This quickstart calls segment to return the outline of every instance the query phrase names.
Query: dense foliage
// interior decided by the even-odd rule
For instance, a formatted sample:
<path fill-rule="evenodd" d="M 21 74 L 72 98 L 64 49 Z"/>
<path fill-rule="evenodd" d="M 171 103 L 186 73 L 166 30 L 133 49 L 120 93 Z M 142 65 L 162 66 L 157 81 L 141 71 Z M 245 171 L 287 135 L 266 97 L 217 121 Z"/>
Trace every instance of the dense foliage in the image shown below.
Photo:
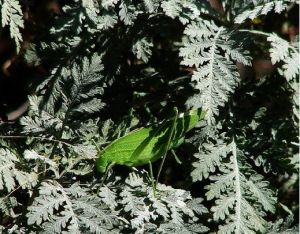
<path fill-rule="evenodd" d="M 47 22 L 42 26 L 27 12 L 34 12 L 36 1 L 0 0 L 1 32 L 7 30 L 15 45 L 15 51 L 25 64 L 33 68 L 42 67 L 45 71 L 27 84 L 29 108 L 24 116 L 13 123 L 0 123 L 0 232 L 7 233 L 281 233 L 298 233 L 299 98 L 299 39 L 297 35 L 287 37 L 271 23 L 278 16 L 282 23 L 291 24 L 289 17 L 299 6 L 292 0 L 255 1 L 141 0 L 88 0 L 54 1 L 59 10 L 51 13 Z M 128 168 L 120 166 L 113 167 L 105 176 L 96 171 L 95 160 L 99 157 L 97 147 L 102 149 L 111 142 L 135 129 L 168 119 L 174 107 L 185 113 L 188 109 L 201 107 L 207 111 L 204 121 L 200 121 L 196 128 L 187 134 L 184 143 L 174 150 L 183 164 L 178 164 L 169 151 L 156 192 L 148 167 Z M 36 35 L 24 44 L 22 32 L 27 30 Z M 158 173 L 159 161 L 153 164 L 154 176 Z M 269 69 L 256 66 L 259 62 L 267 64 Z"/>

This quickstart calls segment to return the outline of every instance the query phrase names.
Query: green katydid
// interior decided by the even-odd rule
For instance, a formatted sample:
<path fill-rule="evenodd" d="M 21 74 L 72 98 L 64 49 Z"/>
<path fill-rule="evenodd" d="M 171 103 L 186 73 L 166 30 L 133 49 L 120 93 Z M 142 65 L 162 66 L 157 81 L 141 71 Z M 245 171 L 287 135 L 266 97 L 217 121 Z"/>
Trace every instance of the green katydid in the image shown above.
<path fill-rule="evenodd" d="M 168 120 L 160 124 L 142 128 L 135 130 L 120 138 L 114 141 L 101 151 L 99 157 L 96 162 L 96 166 L 99 172 L 104 173 L 112 165 L 116 164 L 131 167 L 139 166 L 149 164 L 163 157 L 163 162 L 166 155 L 167 151 L 178 146 L 183 143 L 184 139 L 185 133 L 192 129 L 200 120 L 204 118 L 205 112 L 200 109 L 195 109 L 190 111 L 186 114 L 182 113 L 178 115 L 177 109 L 175 109 L 176 114 L 174 118 Z M 159 170 L 158 176 L 159 178 L 160 171 Z"/>

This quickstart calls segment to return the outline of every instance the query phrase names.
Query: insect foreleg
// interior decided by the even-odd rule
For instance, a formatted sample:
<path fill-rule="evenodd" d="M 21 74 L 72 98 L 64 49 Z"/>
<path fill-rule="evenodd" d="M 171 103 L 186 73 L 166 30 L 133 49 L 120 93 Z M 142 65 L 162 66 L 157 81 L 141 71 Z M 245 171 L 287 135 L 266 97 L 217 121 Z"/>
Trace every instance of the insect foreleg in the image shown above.
<path fill-rule="evenodd" d="M 178 117 L 178 112 L 177 108 L 174 108 L 175 116 L 172 123 L 170 131 L 170 135 L 169 135 L 168 139 L 164 152 L 162 161 L 160 165 L 156 180 L 156 184 L 158 183 L 159 177 L 162 170 L 163 165 L 167 154 L 168 149 L 169 150 L 171 143 L 172 139 L 173 141 L 175 126 L 176 126 L 176 122 Z"/>
<path fill-rule="evenodd" d="M 182 164 L 182 163 L 178 157 L 173 149 L 171 149 L 171 151 L 175 159 L 178 164 Z"/>
<path fill-rule="evenodd" d="M 108 176 L 109 171 L 110 171 L 115 164 L 115 162 L 113 162 L 109 164 L 107 168 L 103 177 L 103 179 L 98 189 L 97 194 L 103 185 Z"/>
<path fill-rule="evenodd" d="M 150 177 L 152 185 L 153 193 L 154 197 L 156 197 L 156 185 L 153 174 L 152 164 L 149 160 L 149 165 Z"/>

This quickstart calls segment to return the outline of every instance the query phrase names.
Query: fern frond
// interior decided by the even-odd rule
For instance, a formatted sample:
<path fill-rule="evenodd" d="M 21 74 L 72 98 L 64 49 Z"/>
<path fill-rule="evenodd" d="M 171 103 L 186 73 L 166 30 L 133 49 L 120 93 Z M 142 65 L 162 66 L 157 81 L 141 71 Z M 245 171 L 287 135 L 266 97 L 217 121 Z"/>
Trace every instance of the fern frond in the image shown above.
<path fill-rule="evenodd" d="M 100 190 L 99 194 L 98 194 L 101 199 L 104 203 L 109 205 L 112 208 L 110 209 L 114 209 L 116 208 L 118 204 L 117 205 L 116 198 L 117 198 L 116 193 L 109 188 L 110 187 L 104 186 L 100 189 Z"/>
<path fill-rule="evenodd" d="M 0 190 L 2 191 L 6 190 L 10 192 L 16 188 L 17 184 L 17 183 L 23 188 L 30 188 L 36 181 L 36 177 L 35 173 L 30 174 L 26 172 L 19 169 L 18 168 L 16 164 L 20 162 L 18 158 L 13 152 L 8 149 L 0 148 Z"/>
<path fill-rule="evenodd" d="M 298 74 L 299 76 L 299 69 L 300 71 L 298 64 L 299 66 L 299 54 L 296 50 L 295 52 L 292 52 L 289 57 L 288 57 L 284 60 L 285 62 L 286 63 L 282 66 L 283 74 L 287 79 L 288 80 L 292 80 L 292 79 L 297 77 Z"/>
<path fill-rule="evenodd" d="M 125 186 L 122 190 L 120 203 L 124 205 L 124 211 L 130 214 L 132 228 L 146 231 L 150 231 L 153 226 L 148 226 L 149 222 L 153 225 L 158 225 L 158 230 L 164 230 L 163 233 L 167 231 L 170 226 L 176 227 L 176 230 L 185 230 L 189 233 L 193 233 L 189 228 L 193 229 L 191 224 L 195 224 L 194 229 L 197 225 L 193 222 L 199 219 L 196 216 L 208 213 L 201 203 L 203 199 L 197 199 L 193 200 L 188 191 L 173 188 L 162 184 L 158 184 L 157 189 L 157 196 L 153 196 L 153 190 L 146 186 L 151 184 L 149 180 L 143 174 L 131 173 L 127 179 Z M 208 229 L 203 225 L 198 224 L 202 227 L 198 231 L 200 232 Z M 189 218 L 191 227 L 184 220 Z"/>
<path fill-rule="evenodd" d="M 110 7 L 114 7 L 119 1 L 120 0 L 105 0 L 101 1 L 101 3 L 102 7 L 106 9 L 106 10 L 110 8 Z"/>
<path fill-rule="evenodd" d="M 202 105 L 203 108 L 207 110 L 206 117 L 209 125 L 215 124 L 215 118 L 219 113 L 219 107 L 224 105 L 228 99 L 228 96 L 233 92 L 239 81 L 239 75 L 235 65 L 231 59 L 238 61 L 246 65 L 250 65 L 250 58 L 245 51 L 242 51 L 233 40 L 231 40 L 230 32 L 226 28 L 216 26 L 213 22 L 202 20 L 195 23 L 194 22 L 187 26 L 184 32 L 188 39 L 184 43 L 184 47 L 180 49 L 180 54 L 183 58 L 182 64 L 191 67 L 195 66 L 196 70 L 191 78 L 196 82 L 195 88 L 199 90 L 200 94 L 195 96 L 188 104 L 194 107 L 198 107 Z"/>
<path fill-rule="evenodd" d="M 139 13 L 135 7 L 132 3 L 131 0 L 122 0 L 120 4 L 120 8 L 119 15 L 120 19 L 124 22 L 125 25 L 132 25 L 134 22 L 136 18 L 138 13 Z"/>
<path fill-rule="evenodd" d="M 52 86 L 52 94 L 49 89 L 49 95 L 47 104 L 42 108 L 43 103 L 45 100 L 35 96 L 31 96 L 29 99 L 30 105 L 30 115 L 21 119 L 21 123 L 24 127 L 24 132 L 26 133 L 33 132 L 39 134 L 44 133 L 52 133 L 64 131 L 67 133 L 66 125 L 71 126 L 75 123 L 69 120 L 74 116 L 79 114 L 84 115 L 89 115 L 97 112 L 103 108 L 104 104 L 100 98 L 104 91 L 103 77 L 101 74 L 103 67 L 101 64 L 101 56 L 95 55 L 90 59 L 85 57 L 81 64 L 73 63 L 68 72 L 66 68 L 62 68 L 61 73 L 55 77 L 53 77 Z"/>
<path fill-rule="evenodd" d="M 28 219 L 28 224 L 33 225 L 41 225 L 44 233 L 60 233 L 66 229 L 70 232 L 75 233 L 81 233 L 81 230 L 85 230 L 94 233 L 99 233 L 105 230 L 109 232 L 108 230 L 113 230 L 113 225 L 119 220 L 115 218 L 117 213 L 107 209 L 107 207 L 102 203 L 101 199 L 96 196 L 89 194 L 77 184 L 73 184 L 70 188 L 64 188 L 55 180 L 43 182 L 39 190 L 39 196 L 35 198 L 33 204 L 29 207 L 27 215 Z"/>
<path fill-rule="evenodd" d="M 14 219 L 18 216 L 18 212 L 16 210 L 18 206 L 23 205 L 17 199 L 13 193 L 22 188 L 24 192 L 29 192 L 37 183 L 38 179 L 38 175 L 33 171 L 29 173 L 26 169 L 26 167 L 22 167 L 22 165 L 19 159 L 15 153 L 7 148 L 0 148 L 0 214 L 4 215 L 4 217 L 10 217 Z"/>
<path fill-rule="evenodd" d="M 157 12 L 158 9 L 161 2 L 161 0 L 143 0 L 145 10 L 151 14 L 152 12 L 152 14 Z"/>
<path fill-rule="evenodd" d="M 146 38 L 141 38 L 143 39 L 139 39 L 132 47 L 132 50 L 134 54 L 135 54 L 138 59 L 142 59 L 145 63 L 147 63 L 152 54 L 151 47 L 153 47 L 153 43 Z"/>
<path fill-rule="evenodd" d="M 271 47 L 269 51 L 270 53 L 271 60 L 273 64 L 280 62 L 284 63 L 279 71 L 280 71 L 287 80 L 290 81 L 294 78 L 299 74 L 299 57 L 298 46 L 297 42 L 293 43 L 290 43 L 276 35 L 274 32 L 267 37 L 268 42 L 269 41 L 270 41 Z M 297 39 L 299 39 L 298 36 Z"/>
<path fill-rule="evenodd" d="M 288 1 L 278 0 L 274 1 L 269 1 L 271 2 L 265 1 L 259 1 L 252 7 L 250 8 L 253 8 L 248 10 L 242 9 L 240 9 L 241 13 L 236 16 L 234 20 L 235 23 L 239 24 L 243 23 L 246 19 L 253 19 L 258 16 L 262 15 L 266 15 L 269 12 L 273 10 L 277 13 L 280 13 L 286 9 L 288 5 Z M 249 6 L 246 6 L 246 8 L 249 8 Z"/>
<path fill-rule="evenodd" d="M 201 13 L 205 13 L 210 12 L 213 16 L 213 12 L 211 6 L 205 2 L 201 2 L 193 0 L 182 1 L 178 0 L 169 0 L 165 1 L 162 1 L 161 6 L 162 9 L 166 15 L 173 19 L 178 18 L 180 22 L 184 25 L 188 24 L 190 22 L 195 20 L 199 17 Z"/>
<path fill-rule="evenodd" d="M 300 69 L 299 64 L 299 37 L 297 36 L 295 41 L 291 43 L 281 38 L 274 33 L 268 35 L 267 40 L 271 43 L 271 48 L 269 49 L 271 60 L 273 64 L 280 63 L 284 63 L 278 69 L 279 73 L 286 78 L 294 92 L 293 97 L 293 111 L 295 116 L 299 121 L 299 73 Z"/>
<path fill-rule="evenodd" d="M 279 219 L 277 220 L 273 223 L 270 222 L 268 226 L 268 233 L 273 234 L 281 233 L 290 234 L 295 234 L 299 233 L 299 227 L 298 225 L 292 226 L 293 221 L 294 223 L 294 219 L 295 219 L 293 214 L 290 214 L 285 220 L 283 219 Z"/>
<path fill-rule="evenodd" d="M 233 140 L 230 144 L 218 143 L 218 145 L 204 148 L 205 149 L 210 149 L 209 155 L 200 152 L 197 156 L 202 162 L 213 152 L 215 164 L 211 167 L 212 163 L 202 167 L 196 167 L 192 174 L 194 180 L 202 180 L 204 173 L 209 173 L 210 184 L 205 187 L 207 191 L 206 196 L 208 200 L 214 200 L 215 204 L 211 209 L 213 216 L 215 222 L 220 223 L 218 233 L 230 233 L 234 232 L 241 233 L 256 233 L 257 231 L 264 232 L 267 226 L 267 222 L 263 219 L 267 212 L 274 213 L 275 209 L 274 205 L 276 201 L 274 197 L 274 192 L 269 188 L 269 183 L 263 180 L 263 177 L 255 172 L 247 162 L 246 158 L 238 148 L 236 143 Z M 199 165 L 196 162 L 195 166 Z"/>
<path fill-rule="evenodd" d="M 2 0 L 0 1 L 1 19 L 2 27 L 4 27 L 7 25 L 9 26 L 11 38 L 13 38 L 16 44 L 17 51 L 21 50 L 20 49 L 20 44 L 22 41 L 22 35 L 20 31 L 24 26 L 23 13 L 21 9 L 21 6 L 18 0 Z"/>
<path fill-rule="evenodd" d="M 203 178 L 207 179 L 211 172 L 215 172 L 217 167 L 219 167 L 222 161 L 222 158 L 227 156 L 227 154 L 230 150 L 227 145 L 221 142 L 220 143 L 212 144 L 205 143 L 201 145 L 201 150 L 199 147 L 199 152 L 194 155 L 199 160 L 195 162 L 194 161 L 193 166 L 196 168 L 190 173 L 194 181 L 200 180 L 200 182 Z"/>

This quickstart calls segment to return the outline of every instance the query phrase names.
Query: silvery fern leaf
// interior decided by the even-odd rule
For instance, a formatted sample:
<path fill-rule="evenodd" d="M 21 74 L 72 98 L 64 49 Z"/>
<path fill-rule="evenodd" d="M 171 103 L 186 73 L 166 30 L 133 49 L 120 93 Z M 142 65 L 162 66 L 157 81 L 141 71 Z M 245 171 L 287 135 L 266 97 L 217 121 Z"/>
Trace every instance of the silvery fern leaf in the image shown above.
<path fill-rule="evenodd" d="M 243 23 L 246 19 L 253 19 L 258 16 L 262 15 L 266 15 L 269 12 L 273 10 L 277 13 L 280 13 L 286 9 L 289 1 L 280 0 L 272 1 L 266 1 L 262 0 L 256 2 L 258 3 L 254 4 L 250 4 L 250 8 L 253 8 L 248 10 L 249 6 L 249 2 L 246 6 L 246 9 L 240 9 L 241 13 L 236 16 L 234 20 L 235 23 L 239 24 Z"/>
<path fill-rule="evenodd" d="M 0 148 L 0 190 L 3 191 L 7 190 L 6 191 L 10 192 L 17 187 L 17 184 L 23 188 L 30 188 L 32 184 L 33 185 L 35 184 L 36 180 L 37 179 L 35 174 L 33 173 L 31 174 L 21 170 L 19 170 L 16 164 L 20 162 L 18 158 L 13 152 L 8 149 Z"/>
<path fill-rule="evenodd" d="M 12 225 L 14 226 L 8 228 L 0 225 L 0 232 L 3 233 L 10 233 L 27 234 L 34 234 L 34 232 L 29 230 L 29 228 L 24 227 L 20 225 L 14 224 L 16 225 Z"/>
<path fill-rule="evenodd" d="M 0 197 L 0 209 L 1 213 L 2 213 L 9 217 L 16 217 L 16 215 L 13 209 L 19 205 L 19 204 L 16 198 L 12 196 L 6 197 L 5 195 L 4 197 Z"/>
<path fill-rule="evenodd" d="M 209 213 L 208 209 L 202 204 L 204 200 L 203 198 L 195 198 L 187 202 L 187 206 L 189 209 L 194 211 L 195 213 L 200 215 Z"/>
<path fill-rule="evenodd" d="M 175 17 L 180 15 L 181 9 L 182 8 L 181 5 L 180 1 L 176 0 L 170 0 L 168 1 L 164 1 L 161 6 L 162 8 L 168 16 L 174 19 Z"/>
<path fill-rule="evenodd" d="M 70 74 L 74 82 L 71 88 L 70 97 L 67 97 L 66 103 L 73 103 L 68 107 L 71 108 L 70 113 L 71 115 L 73 112 L 82 113 L 87 113 L 91 114 L 96 112 L 103 108 L 104 104 L 97 96 L 103 94 L 103 88 L 97 84 L 100 84 L 103 78 L 101 75 L 101 71 L 103 70 L 103 66 L 101 64 L 101 56 L 93 55 L 90 61 L 86 56 L 81 65 L 74 63 Z M 85 91 L 88 90 L 88 92 Z"/>
<path fill-rule="evenodd" d="M 62 9 L 66 14 L 72 17 L 65 17 L 60 20 L 59 26 L 55 26 L 51 28 L 51 34 L 61 34 L 65 37 L 70 34 L 64 32 L 71 30 L 74 32 L 73 37 L 67 37 L 68 40 L 72 40 L 76 37 L 74 36 L 87 31 L 91 35 L 103 30 L 103 31 L 113 27 L 117 22 L 117 16 L 113 9 L 114 4 L 119 1 L 103 1 L 99 2 L 97 1 L 89 0 L 79 1 L 77 0 L 72 3 L 76 5 L 65 5 Z"/>
<path fill-rule="evenodd" d="M 148 178 L 145 177 L 146 174 L 140 173 L 131 173 L 127 179 L 124 187 L 122 188 L 121 197 L 119 204 L 123 204 L 123 210 L 131 216 L 130 220 L 132 229 L 137 231 L 135 232 L 140 234 L 139 230 L 145 232 L 152 230 L 154 224 L 159 227 L 154 229 L 161 230 L 157 233 L 169 233 L 167 231 L 170 226 L 176 226 L 176 230 L 185 230 L 189 232 L 186 233 L 193 233 L 191 230 L 189 231 L 189 225 L 182 220 L 190 219 L 191 226 L 199 224 L 202 228 L 198 230 L 200 232 L 208 229 L 198 221 L 197 216 L 208 212 L 201 203 L 203 199 L 192 199 L 190 193 L 184 190 L 174 189 L 172 187 L 159 184 L 157 186 L 156 196 L 154 196 L 152 188 L 147 186 L 151 184 Z"/>
<path fill-rule="evenodd" d="M 300 71 L 299 62 L 299 37 L 296 37 L 295 41 L 291 43 L 281 38 L 273 32 L 267 38 L 271 45 L 269 50 L 272 63 L 274 64 L 279 63 L 283 64 L 278 68 L 278 72 L 284 77 L 285 77 L 293 91 L 294 92 L 293 97 L 293 111 L 295 116 L 299 119 L 299 76 L 299 69 Z"/>
<path fill-rule="evenodd" d="M 61 188 L 56 181 L 49 181 L 47 182 L 43 182 L 40 187 L 39 189 L 40 193 L 39 197 L 35 198 L 33 204 L 29 207 L 27 215 L 28 219 L 28 221 L 27 221 L 29 225 L 35 224 L 39 225 L 44 221 L 46 221 L 55 217 L 55 214 L 66 201 L 66 204 L 70 204 L 70 202 L 63 192 Z"/>
<path fill-rule="evenodd" d="M 163 1 L 159 0 L 143 0 L 144 6 L 146 11 L 150 13 L 151 14 L 156 13 L 158 9 L 160 4 Z"/>
<path fill-rule="evenodd" d="M 131 0 L 122 0 L 120 4 L 120 9 L 119 14 L 120 18 L 124 23 L 126 25 L 132 25 L 134 22 L 139 12 L 138 11 L 134 5 L 133 5 Z"/>
<path fill-rule="evenodd" d="M 284 77 L 286 77 L 287 80 L 292 80 L 292 79 L 297 77 L 298 74 L 299 76 L 299 69 L 300 71 L 299 64 L 300 60 L 299 59 L 299 55 L 298 51 L 293 51 L 290 55 L 290 56 L 285 59 L 285 63 L 282 67 L 282 69 Z"/>
<path fill-rule="evenodd" d="M 51 129 L 55 129 L 56 131 L 61 130 L 61 129 L 63 121 L 60 117 L 62 116 L 56 116 L 52 109 L 51 111 L 44 110 L 39 110 L 39 107 L 41 103 L 41 98 L 40 98 L 36 96 L 28 96 L 30 113 L 28 116 L 24 116 L 20 121 L 23 126 L 23 132 L 26 133 L 42 133 L 46 131 Z"/>
<path fill-rule="evenodd" d="M 299 112 L 299 105 L 300 91 L 299 91 L 300 89 L 299 82 L 291 82 L 291 86 L 294 91 L 293 100 L 293 112 L 295 117 L 294 121 L 296 125 L 299 124 L 300 115 Z"/>
<path fill-rule="evenodd" d="M 120 0 L 104 0 L 99 3 L 103 6 L 102 7 L 108 10 L 110 7 L 114 7 L 119 1 Z"/>
<path fill-rule="evenodd" d="M 299 233 L 299 227 L 298 225 L 292 226 L 292 222 L 293 223 L 295 219 L 293 214 L 290 214 L 285 220 L 281 219 L 279 219 L 272 223 L 270 222 L 268 226 L 268 233 L 271 234 L 283 233 L 286 234 L 295 234 Z"/>
<path fill-rule="evenodd" d="M 199 160 L 193 163 L 193 167 L 195 168 L 191 173 L 191 175 L 194 181 L 205 179 L 209 177 L 210 173 L 211 173 L 215 172 L 222 162 L 222 158 L 227 156 L 227 155 L 230 150 L 226 144 L 222 142 L 218 142 L 214 144 L 204 142 L 199 148 L 199 152 L 194 155 L 194 156 Z"/>
<path fill-rule="evenodd" d="M 24 153 L 24 159 L 29 160 L 34 160 L 38 161 L 39 160 L 46 164 L 50 166 L 50 167 L 57 168 L 57 163 L 52 160 L 44 156 L 40 155 L 36 152 L 32 150 L 25 150 Z"/>
<path fill-rule="evenodd" d="M 82 233 L 82 231 L 92 233 L 108 233 L 111 231 L 115 233 L 113 225 L 118 221 L 117 214 L 114 210 L 109 210 L 107 206 L 103 203 L 99 197 L 89 194 L 87 190 L 82 188 L 76 183 L 69 188 L 65 188 L 56 181 L 52 180 L 52 181 L 49 180 L 43 183 L 39 189 L 39 196 L 34 199 L 33 204 L 29 207 L 27 215 L 28 219 L 28 224 L 33 225 L 40 225 L 42 230 L 41 233 L 62 233 L 63 230 L 67 230 L 67 233 Z"/>
<path fill-rule="evenodd" d="M 84 9 L 85 9 L 86 13 L 86 14 L 92 22 L 97 22 L 97 20 L 98 14 L 100 10 L 99 9 L 99 3 L 97 1 L 89 0 L 82 0 L 81 4 Z"/>
<path fill-rule="evenodd" d="M 272 63 L 273 64 L 275 64 L 279 62 L 283 62 L 283 64 L 281 68 L 279 68 L 279 72 L 288 80 L 286 81 L 291 81 L 295 78 L 296 78 L 299 73 L 299 48 L 298 50 L 299 37 L 296 37 L 296 41 L 294 43 L 290 43 L 287 41 L 281 38 L 277 35 L 275 33 L 271 33 L 267 38 L 271 45 L 271 47 L 269 50 Z"/>
<path fill-rule="evenodd" d="M 138 59 L 142 59 L 145 63 L 147 63 L 152 54 L 151 48 L 153 47 L 153 43 L 147 38 L 142 38 L 137 41 L 136 41 L 132 47 L 132 50 L 134 54 L 135 54 Z"/>
<path fill-rule="evenodd" d="M 117 197 L 115 192 L 108 187 L 106 186 L 102 186 L 104 187 L 101 187 L 99 194 L 98 194 L 102 201 L 113 209 L 115 209 L 116 208 L 118 204 L 117 205 L 116 199 Z"/>
<path fill-rule="evenodd" d="M 1 26 L 4 27 L 9 24 L 10 34 L 12 39 L 13 38 L 16 44 L 17 50 L 18 52 L 20 49 L 20 44 L 22 41 L 22 35 L 20 31 L 20 29 L 24 28 L 24 24 L 23 15 L 21 8 L 21 6 L 18 0 L 0 0 L 0 8 L 1 22 Z"/>
<path fill-rule="evenodd" d="M 246 51 L 241 50 L 236 42 L 231 39 L 231 32 L 223 27 L 219 27 L 212 22 L 204 20 L 199 20 L 188 25 L 183 33 L 188 37 L 183 42 L 183 46 L 180 50 L 180 56 L 183 57 L 181 64 L 192 67 L 195 65 L 196 69 L 193 74 L 192 79 L 196 83 L 195 88 L 201 92 L 199 94 L 192 98 L 188 104 L 196 108 L 200 106 L 207 110 L 206 117 L 209 125 L 213 125 L 215 122 L 215 118 L 219 113 L 219 107 L 224 106 L 227 101 L 230 94 L 234 92 L 235 88 L 238 84 L 239 79 L 239 75 L 235 64 L 232 59 L 245 65 L 250 65 L 251 63 Z"/>
<path fill-rule="evenodd" d="M 167 220 L 169 217 L 169 211 L 166 205 L 167 204 L 165 204 L 161 201 L 155 197 L 151 197 L 149 198 L 152 203 L 153 201 L 153 206 L 154 208 L 160 216 L 162 216 L 164 220 Z"/>
<path fill-rule="evenodd" d="M 60 34 L 64 37 L 67 43 L 72 47 L 77 46 L 69 42 L 73 41 L 79 33 L 87 32 L 91 34 L 91 35 L 96 33 L 100 30 L 106 30 L 113 27 L 117 22 L 117 17 L 115 13 L 110 9 L 110 3 L 106 2 L 101 3 L 96 1 L 89 0 L 79 1 L 77 0 L 72 3 L 75 5 L 70 5 L 66 4 L 62 9 L 66 14 L 66 18 L 60 19 L 60 23 L 52 27 L 50 32 L 57 35 Z M 71 30 L 74 34 L 70 36 L 70 33 L 65 33 Z"/>
<path fill-rule="evenodd" d="M 202 13 L 212 12 L 210 5 L 206 3 L 208 2 L 201 2 L 193 0 L 184 0 L 186 1 L 178 0 L 169 0 L 165 1 L 162 1 L 161 6 L 162 10 L 164 11 L 166 15 L 173 19 L 178 18 L 182 24 L 186 25 L 187 24 L 192 21 L 197 19 L 200 15 Z"/>
<path fill-rule="evenodd" d="M 276 201 L 274 197 L 274 192 L 268 188 L 269 183 L 263 180 L 262 176 L 255 172 L 247 162 L 244 154 L 239 150 L 235 141 L 230 142 L 232 143 L 227 144 L 220 142 L 216 145 L 211 147 L 205 146 L 204 152 L 200 152 L 197 156 L 201 161 L 206 162 L 209 155 L 214 155 L 213 161 L 201 167 L 195 164 L 196 168 L 192 173 L 192 176 L 195 181 L 209 178 L 211 183 L 205 187 L 206 191 L 206 198 L 215 202 L 214 206 L 211 209 L 214 221 L 219 224 L 218 233 L 250 233 L 265 232 L 268 223 L 263 219 L 267 212 L 274 213 Z M 208 155 L 205 151 L 209 148 Z"/>
<path fill-rule="evenodd" d="M 0 148 L 0 192 L 1 190 L 0 197 L 0 213 L 4 214 L 4 217 L 10 217 L 15 218 L 18 216 L 15 212 L 15 207 L 19 206 L 20 204 L 16 197 L 14 196 L 14 192 L 20 189 L 24 189 L 25 191 L 29 191 L 37 184 L 38 178 L 37 174 L 34 172 L 29 173 L 23 169 L 19 159 L 14 152 L 6 148 Z"/>
<path fill-rule="evenodd" d="M 159 225 L 161 226 L 156 230 L 156 233 L 163 234 L 170 234 L 175 233 L 188 234 L 202 233 L 206 233 L 210 230 L 207 227 L 200 224 L 192 224 L 184 226 L 176 224 L 177 223 L 166 223 L 166 224 Z"/>
<path fill-rule="evenodd" d="M 111 11 L 103 11 L 99 18 L 99 22 L 97 24 L 97 29 L 100 30 L 108 30 L 109 28 L 113 28 L 117 22 L 118 18 L 116 14 L 115 14 Z"/>
<path fill-rule="evenodd" d="M 51 31 L 53 33 L 58 33 L 66 31 L 71 29 L 74 30 L 76 35 L 86 30 L 91 34 L 95 34 L 100 31 L 115 27 L 114 26 L 117 22 L 118 18 L 117 14 L 113 10 L 113 5 L 119 1 L 103 1 L 99 2 L 90 0 L 86 0 L 84 1 L 77 1 L 77 7 L 71 6 L 66 5 L 63 9 L 67 15 L 72 17 L 65 17 L 58 26 L 52 28 Z"/>
<path fill-rule="evenodd" d="M 281 38 L 274 33 L 273 33 L 268 36 L 267 40 L 270 41 L 271 45 L 271 47 L 269 50 L 272 63 L 273 64 L 274 64 L 283 60 L 288 56 L 290 47 L 289 42 Z"/>
<path fill-rule="evenodd" d="M 81 233 L 79 230 L 78 220 L 75 218 L 74 217 L 72 212 L 66 212 L 64 211 L 60 213 L 64 216 L 60 217 L 54 216 L 49 222 L 45 223 L 43 227 L 43 231 L 41 231 L 41 233 L 46 234 L 52 234 L 69 233 L 79 234 Z M 67 229 L 67 231 L 64 230 Z"/>
<path fill-rule="evenodd" d="M 24 153 L 24 159 L 28 160 L 28 161 L 32 160 L 35 161 L 35 164 L 38 164 L 40 161 L 45 169 L 45 166 L 54 173 L 56 177 L 60 177 L 59 176 L 58 166 L 56 162 L 45 156 L 38 154 L 36 151 L 32 150 L 25 150 Z"/>
<path fill-rule="evenodd" d="M 26 133 L 33 132 L 39 134 L 63 132 L 70 134 L 71 130 L 70 126 L 76 124 L 76 129 L 80 125 L 71 121 L 72 117 L 80 115 L 89 115 L 100 111 L 105 106 L 100 97 L 103 95 L 105 86 L 104 82 L 104 78 L 101 74 L 103 67 L 101 63 L 101 56 L 95 54 L 90 58 L 84 57 L 81 63 L 73 62 L 70 66 L 54 69 L 54 74 L 50 76 L 51 80 L 49 85 L 50 87 L 47 93 L 43 99 L 36 96 L 29 97 L 30 109 L 29 115 L 21 119 L 21 123 L 24 127 L 24 132 Z M 44 105 L 44 101 L 48 102 Z"/>
<path fill-rule="evenodd" d="M 129 212 L 133 216 L 143 208 L 143 198 L 135 198 L 134 194 L 132 194 L 132 193 L 129 189 L 125 188 L 120 195 L 121 195 L 122 199 L 121 204 L 125 205 L 124 206 L 124 211 Z"/>

